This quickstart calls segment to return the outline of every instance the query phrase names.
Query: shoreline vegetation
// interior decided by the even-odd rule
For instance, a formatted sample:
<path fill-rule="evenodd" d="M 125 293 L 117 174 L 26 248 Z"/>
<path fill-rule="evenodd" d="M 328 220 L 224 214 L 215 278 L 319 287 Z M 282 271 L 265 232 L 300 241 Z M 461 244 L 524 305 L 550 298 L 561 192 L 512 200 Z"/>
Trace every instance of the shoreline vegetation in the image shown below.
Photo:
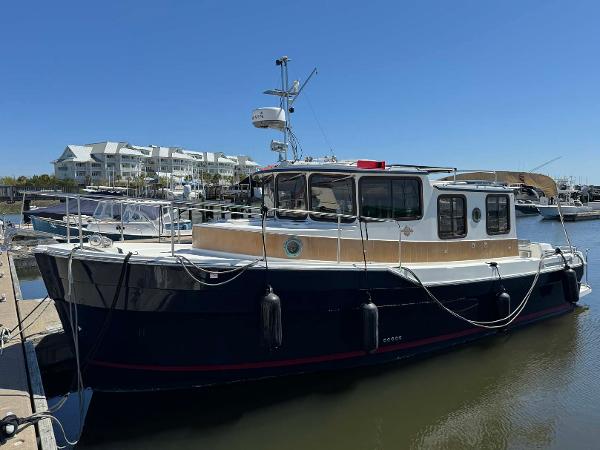
<path fill-rule="evenodd" d="M 19 188 L 65 190 L 77 189 L 77 184 L 72 180 L 59 180 L 53 175 L 43 174 L 41 175 L 34 175 L 30 177 L 22 176 L 17 177 L 7 176 L 0 177 L 0 185 L 7 186 L 15 186 Z M 11 203 L 7 202 L 0 202 L 0 215 L 9 214 L 21 214 L 22 202 L 20 198 Z M 39 199 L 31 201 L 31 206 L 44 207 L 58 203 L 58 199 Z"/>
<path fill-rule="evenodd" d="M 20 176 L 16 178 L 11 176 L 6 176 L 0 177 L 0 185 L 8 186 L 12 186 L 42 189 L 69 188 L 75 188 L 77 185 L 74 180 L 62 180 L 55 177 L 54 175 L 43 174 L 41 175 L 33 175 L 32 177 Z"/>
<path fill-rule="evenodd" d="M 22 202 L 20 201 L 16 201 L 12 203 L 4 202 L 0 202 L 0 215 L 7 214 L 21 214 Z M 59 202 L 53 199 L 45 200 L 41 199 L 39 200 L 32 201 L 31 206 L 42 207 L 50 206 Z"/>
<path fill-rule="evenodd" d="M 16 177 L 8 176 L 0 176 L 0 185 L 7 186 L 14 186 L 22 188 L 49 189 L 67 190 L 71 191 L 83 186 L 78 184 L 75 180 L 69 179 L 60 179 L 53 175 L 43 174 L 29 177 L 23 176 Z M 147 185 L 148 178 L 140 177 L 133 177 L 126 179 L 122 179 L 118 178 L 111 183 L 107 180 L 96 181 L 97 185 L 107 186 L 111 184 L 118 187 L 141 188 Z M 224 180 L 226 185 L 232 185 L 236 181 L 234 177 L 224 176 L 218 174 L 203 173 L 201 179 L 202 183 L 215 184 L 219 184 Z M 168 177 L 161 177 L 155 178 L 155 187 L 160 188 L 169 187 L 171 183 Z M 87 179 L 84 185 L 94 185 L 91 179 Z M 185 181 L 192 181 L 192 176 L 186 176 Z"/>

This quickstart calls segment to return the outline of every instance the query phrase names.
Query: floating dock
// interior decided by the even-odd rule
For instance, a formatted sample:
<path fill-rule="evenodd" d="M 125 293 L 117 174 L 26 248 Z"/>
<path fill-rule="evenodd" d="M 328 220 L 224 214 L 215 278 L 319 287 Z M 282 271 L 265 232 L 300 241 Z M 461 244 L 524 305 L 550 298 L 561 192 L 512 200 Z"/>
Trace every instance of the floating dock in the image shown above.
<path fill-rule="evenodd" d="M 600 210 L 592 210 L 594 211 L 589 211 L 571 214 L 564 214 L 563 217 L 565 221 L 572 221 L 591 220 L 600 219 Z"/>
<path fill-rule="evenodd" d="M 5 250 L 0 256 L 0 324 L 6 329 L 10 330 L 15 329 L 10 338 L 4 345 L 0 359 L 0 418 L 4 418 L 9 412 L 21 417 L 26 417 L 36 412 L 42 412 L 48 409 L 34 347 L 32 342 L 27 341 L 23 333 L 19 332 L 19 325 L 22 319 L 17 302 L 22 299 L 14 263 Z M 8 440 L 2 445 L 2 449 L 47 450 L 55 450 L 57 447 L 50 419 L 42 419 L 34 426 L 30 426 Z"/>

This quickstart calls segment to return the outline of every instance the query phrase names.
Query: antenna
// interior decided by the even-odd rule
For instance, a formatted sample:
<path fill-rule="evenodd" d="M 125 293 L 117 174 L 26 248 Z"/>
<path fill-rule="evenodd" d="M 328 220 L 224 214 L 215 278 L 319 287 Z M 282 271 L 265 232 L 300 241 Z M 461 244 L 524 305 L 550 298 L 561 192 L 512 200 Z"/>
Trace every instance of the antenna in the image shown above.
<path fill-rule="evenodd" d="M 290 103 L 290 107 L 293 104 L 312 77 L 313 75 L 318 74 L 316 66 L 309 75 L 305 81 L 295 94 L 294 98 L 293 98 Z M 297 83 L 299 84 L 297 80 L 293 83 Z"/>
<path fill-rule="evenodd" d="M 562 156 L 559 156 L 547 161 L 540 165 L 535 167 L 529 171 L 531 173 L 545 166 L 562 158 Z"/>
<path fill-rule="evenodd" d="M 283 56 L 275 61 L 276 65 L 280 67 L 281 77 L 281 89 L 272 89 L 264 91 L 264 94 L 280 97 L 280 107 L 275 107 L 259 108 L 253 111 L 252 118 L 253 124 L 259 128 L 268 128 L 275 129 L 283 133 L 283 142 L 273 140 L 271 143 L 271 150 L 279 154 L 279 161 L 288 161 L 288 149 L 291 145 L 292 155 L 292 161 L 298 161 L 298 142 L 292 130 L 291 119 L 291 115 L 295 110 L 293 104 L 309 81 L 318 72 L 315 67 L 301 86 L 299 80 L 294 80 L 291 85 L 289 84 L 288 73 L 288 62 L 291 61 L 287 56 Z"/>

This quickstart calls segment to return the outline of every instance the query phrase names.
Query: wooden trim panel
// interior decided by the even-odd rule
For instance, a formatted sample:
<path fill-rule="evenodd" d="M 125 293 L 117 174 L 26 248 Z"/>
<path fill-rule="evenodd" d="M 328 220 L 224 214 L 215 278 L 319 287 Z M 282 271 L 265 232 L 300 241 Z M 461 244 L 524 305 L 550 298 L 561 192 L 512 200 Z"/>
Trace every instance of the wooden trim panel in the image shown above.
<path fill-rule="evenodd" d="M 518 256 L 518 239 L 492 239 L 479 241 L 458 241 L 420 242 L 406 241 L 402 242 L 402 262 L 442 262 Z M 267 255 L 275 258 L 337 261 L 337 237 L 328 237 L 306 236 L 290 234 L 267 233 L 266 238 Z M 261 232 L 194 226 L 193 231 L 193 248 L 257 256 L 262 256 L 262 243 Z M 399 241 L 370 240 L 364 242 L 368 262 L 394 263 L 399 261 Z M 342 238 L 340 257 L 342 262 L 359 262 L 363 260 L 361 239 Z M 284 247 L 285 242 L 292 237 L 296 238 L 302 243 L 302 250 L 297 257 L 288 256 Z"/>

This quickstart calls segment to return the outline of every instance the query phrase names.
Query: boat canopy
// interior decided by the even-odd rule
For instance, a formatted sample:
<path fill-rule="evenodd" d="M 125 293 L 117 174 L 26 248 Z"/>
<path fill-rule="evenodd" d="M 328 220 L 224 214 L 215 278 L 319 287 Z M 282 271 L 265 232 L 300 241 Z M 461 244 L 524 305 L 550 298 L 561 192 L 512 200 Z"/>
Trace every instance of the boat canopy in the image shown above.
<path fill-rule="evenodd" d="M 23 212 L 23 214 L 26 218 L 32 216 L 60 220 L 67 215 L 66 202 L 63 201 L 58 204 Z M 98 200 L 85 199 L 81 199 L 80 204 L 81 214 L 90 216 L 93 215 L 98 205 Z M 76 199 L 71 199 L 69 202 L 69 214 L 73 216 L 78 215 L 78 207 Z"/>
<path fill-rule="evenodd" d="M 139 203 L 107 200 L 99 203 L 93 215 L 96 220 L 121 220 L 121 211 L 123 211 L 123 222 L 144 221 L 156 221 L 160 218 L 161 203 L 147 203 L 143 202 Z"/>

